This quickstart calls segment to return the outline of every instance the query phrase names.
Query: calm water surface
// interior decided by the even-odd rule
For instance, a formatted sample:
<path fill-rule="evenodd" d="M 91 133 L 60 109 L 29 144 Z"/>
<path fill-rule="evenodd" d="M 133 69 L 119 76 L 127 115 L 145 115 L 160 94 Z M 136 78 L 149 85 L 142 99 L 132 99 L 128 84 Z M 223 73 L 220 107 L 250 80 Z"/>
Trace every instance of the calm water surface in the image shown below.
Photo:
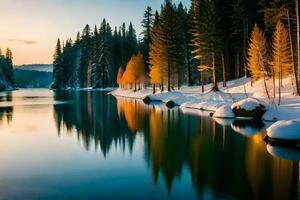
<path fill-rule="evenodd" d="M 205 112 L 177 109 L 169 110 L 162 105 L 145 105 L 141 101 L 110 96 L 103 92 L 89 91 L 55 92 L 47 90 L 21 90 L 7 93 L 0 93 L 0 199 L 140 199 L 299 199 L 299 166 L 300 154 L 299 150 L 266 145 L 263 141 L 265 135 L 263 131 L 267 125 L 263 123 L 251 123 L 243 121 L 213 120 Z"/>

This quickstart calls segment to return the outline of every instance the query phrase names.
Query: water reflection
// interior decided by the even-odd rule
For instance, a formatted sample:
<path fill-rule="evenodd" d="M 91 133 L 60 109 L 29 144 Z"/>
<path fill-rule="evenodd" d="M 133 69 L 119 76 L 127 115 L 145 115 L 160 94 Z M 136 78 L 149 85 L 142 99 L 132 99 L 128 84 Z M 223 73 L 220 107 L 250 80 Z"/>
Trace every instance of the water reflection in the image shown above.
<path fill-rule="evenodd" d="M 5 123 L 10 124 L 12 122 L 13 112 L 13 108 L 14 107 L 10 106 L 2 105 L 4 106 L 0 106 L 0 124 Z M 11 102 L 13 100 L 12 97 L 12 92 L 7 92 L 5 93 L 1 93 L 0 96 L 0 103 L 3 102 Z"/>
<path fill-rule="evenodd" d="M 261 121 L 243 120 L 234 120 L 231 125 L 232 129 L 238 133 L 239 133 L 247 137 L 251 137 L 259 133 L 267 128 L 265 123 Z"/>
<path fill-rule="evenodd" d="M 111 98 L 107 98 L 106 93 L 92 92 L 76 92 L 56 92 L 54 97 L 56 101 L 67 101 L 72 103 L 66 104 L 54 104 L 54 115 L 58 132 L 58 134 L 61 134 L 62 127 L 66 129 L 67 133 L 73 133 L 72 129 L 75 129 L 78 135 L 78 139 L 83 142 L 86 149 L 89 150 L 92 142 L 94 142 L 96 150 L 99 146 L 102 153 L 106 155 L 113 144 L 117 145 L 121 145 L 122 149 L 128 148 L 132 150 L 135 135 L 131 133 L 126 123 L 126 121 L 119 118 L 116 105 L 116 101 Z"/>
<path fill-rule="evenodd" d="M 282 158 L 287 160 L 300 161 L 300 149 L 295 147 L 295 148 L 284 146 L 282 146 L 274 145 L 270 143 L 268 144 L 267 145 L 267 151 L 272 155 L 276 157 Z"/>
<path fill-rule="evenodd" d="M 10 124 L 12 122 L 13 116 L 13 107 L 0 107 L 0 124 L 5 123 Z"/>
<path fill-rule="evenodd" d="M 241 199 L 298 199 L 298 191 L 299 163 L 274 157 L 267 152 L 265 144 L 263 140 L 264 134 L 259 132 L 265 124 L 258 124 L 252 133 L 242 131 L 250 124 L 242 122 L 216 121 L 204 115 L 189 114 L 178 109 L 170 110 L 160 105 L 145 105 L 142 101 L 120 98 L 116 99 L 101 92 L 57 92 L 54 97 L 56 101 L 70 101 L 70 104 L 64 104 L 54 105 L 54 115 L 59 135 L 64 128 L 69 134 L 75 129 L 79 139 L 85 144 L 86 149 L 90 149 L 90 143 L 94 142 L 105 156 L 115 146 L 134 151 L 133 146 L 137 134 L 142 134 L 144 141 L 144 153 L 145 163 L 149 166 L 153 184 L 156 185 L 163 181 L 167 190 L 170 194 L 175 181 L 181 181 L 185 167 L 189 171 L 191 183 L 196 190 L 200 198 L 208 197 L 212 198 Z M 242 133 L 237 135 L 235 131 Z"/>

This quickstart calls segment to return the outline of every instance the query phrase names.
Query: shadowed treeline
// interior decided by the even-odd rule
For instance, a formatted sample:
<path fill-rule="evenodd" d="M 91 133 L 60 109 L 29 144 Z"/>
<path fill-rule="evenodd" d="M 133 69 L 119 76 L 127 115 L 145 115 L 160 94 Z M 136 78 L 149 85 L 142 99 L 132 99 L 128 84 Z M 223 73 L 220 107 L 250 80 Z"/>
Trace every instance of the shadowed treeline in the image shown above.
<path fill-rule="evenodd" d="M 136 135 L 141 134 L 144 139 L 144 154 L 145 162 L 151 168 L 152 181 L 154 185 L 161 181 L 165 183 L 167 191 L 171 194 L 175 179 L 181 180 L 185 168 L 189 171 L 191 182 L 200 197 L 205 194 L 214 198 L 237 199 L 297 199 L 298 191 L 299 163 L 274 157 L 267 152 L 266 146 L 263 140 L 264 134 L 262 133 L 247 135 L 247 130 L 260 130 L 263 125 L 259 124 L 256 128 L 241 122 L 227 123 L 213 120 L 204 113 L 194 114 L 185 113 L 177 108 L 170 110 L 160 105 L 145 105 L 142 101 L 123 98 L 115 98 L 102 92 L 57 92 L 54 100 L 62 100 L 71 102 L 67 104 L 54 105 L 55 116 L 58 132 L 62 132 L 63 127 L 71 134 L 75 128 L 79 138 L 85 145 L 88 150 L 92 141 L 96 144 L 96 148 L 100 146 L 102 152 L 105 156 L 114 145 L 119 145 L 123 150 L 128 149 L 132 152 Z"/>

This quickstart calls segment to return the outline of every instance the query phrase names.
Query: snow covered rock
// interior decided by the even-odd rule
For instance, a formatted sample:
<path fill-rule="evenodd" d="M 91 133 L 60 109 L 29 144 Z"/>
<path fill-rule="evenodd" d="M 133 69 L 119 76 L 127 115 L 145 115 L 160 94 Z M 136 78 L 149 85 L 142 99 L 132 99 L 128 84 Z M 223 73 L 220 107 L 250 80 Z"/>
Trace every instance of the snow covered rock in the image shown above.
<path fill-rule="evenodd" d="M 277 140 L 296 141 L 300 141 L 300 121 L 287 120 L 285 121 L 279 121 L 270 126 L 267 130 L 267 136 L 272 140 Z"/>
<path fill-rule="evenodd" d="M 150 104 L 151 102 L 151 98 L 148 96 L 146 96 L 143 100 L 144 103 L 146 104 Z"/>
<path fill-rule="evenodd" d="M 242 100 L 233 104 L 231 107 L 232 110 L 236 117 L 241 117 L 257 119 L 261 119 L 263 114 L 266 112 L 266 107 L 257 100 L 252 98 L 248 98 L 243 100 Z"/>
<path fill-rule="evenodd" d="M 230 106 L 226 105 L 224 105 L 217 109 L 213 116 L 213 117 L 218 118 L 234 118 L 235 116 L 235 115 L 232 110 Z"/>
<path fill-rule="evenodd" d="M 166 106 L 171 109 L 175 107 L 176 106 L 178 106 L 174 101 L 170 100 L 166 102 Z"/>

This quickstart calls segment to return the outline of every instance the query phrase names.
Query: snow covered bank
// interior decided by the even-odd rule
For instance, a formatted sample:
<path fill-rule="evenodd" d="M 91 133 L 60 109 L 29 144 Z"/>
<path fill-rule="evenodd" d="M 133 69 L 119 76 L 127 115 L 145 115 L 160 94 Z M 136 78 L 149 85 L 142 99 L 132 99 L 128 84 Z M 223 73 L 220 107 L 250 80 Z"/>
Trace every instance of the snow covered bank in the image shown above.
<path fill-rule="evenodd" d="M 221 83 L 219 84 L 220 92 L 207 92 L 203 94 L 201 92 L 201 88 L 198 86 L 189 87 L 185 86 L 180 89 L 182 90 L 177 90 L 170 92 L 160 92 L 156 94 L 152 95 L 152 87 L 135 92 L 131 90 L 117 89 L 111 92 L 112 95 L 130 98 L 141 99 L 148 97 L 152 100 L 164 102 L 172 101 L 181 107 L 181 109 L 186 108 L 216 112 L 220 108 L 224 106 L 230 107 L 239 102 L 239 106 L 241 106 L 247 110 L 251 108 L 257 107 L 257 105 L 264 105 L 267 112 L 263 115 L 263 119 L 267 121 L 287 120 L 300 118 L 300 98 L 292 95 L 293 89 L 290 79 L 286 79 L 283 81 L 282 96 L 282 103 L 280 106 L 276 106 L 276 101 L 272 105 L 266 97 L 264 86 L 262 81 L 259 81 L 251 85 L 251 79 L 241 78 L 233 81 L 229 81 L 226 88 L 223 88 Z M 232 113 L 228 112 L 220 114 L 221 110 L 215 115 L 221 117 L 232 117 Z M 210 85 L 206 85 L 204 90 L 209 91 L 210 89 Z M 245 101 L 238 102 L 242 100 Z"/>
<path fill-rule="evenodd" d="M 281 140 L 293 140 L 300 141 L 300 118 L 298 121 L 294 120 L 291 120 L 279 121 L 270 126 L 267 130 L 267 136 L 272 139 Z"/>
<path fill-rule="evenodd" d="M 120 88 L 119 88 L 109 93 L 115 96 L 122 97 L 132 98 L 137 99 L 141 99 L 141 100 L 150 95 L 151 95 L 152 90 L 150 89 L 145 89 L 134 92 L 133 90 L 128 90 Z"/>
<path fill-rule="evenodd" d="M 112 87 L 104 88 L 91 88 L 93 87 L 85 88 L 79 88 L 68 87 L 64 88 L 52 88 L 52 90 L 57 91 L 95 91 L 110 92 L 115 90 L 117 89 Z"/>

